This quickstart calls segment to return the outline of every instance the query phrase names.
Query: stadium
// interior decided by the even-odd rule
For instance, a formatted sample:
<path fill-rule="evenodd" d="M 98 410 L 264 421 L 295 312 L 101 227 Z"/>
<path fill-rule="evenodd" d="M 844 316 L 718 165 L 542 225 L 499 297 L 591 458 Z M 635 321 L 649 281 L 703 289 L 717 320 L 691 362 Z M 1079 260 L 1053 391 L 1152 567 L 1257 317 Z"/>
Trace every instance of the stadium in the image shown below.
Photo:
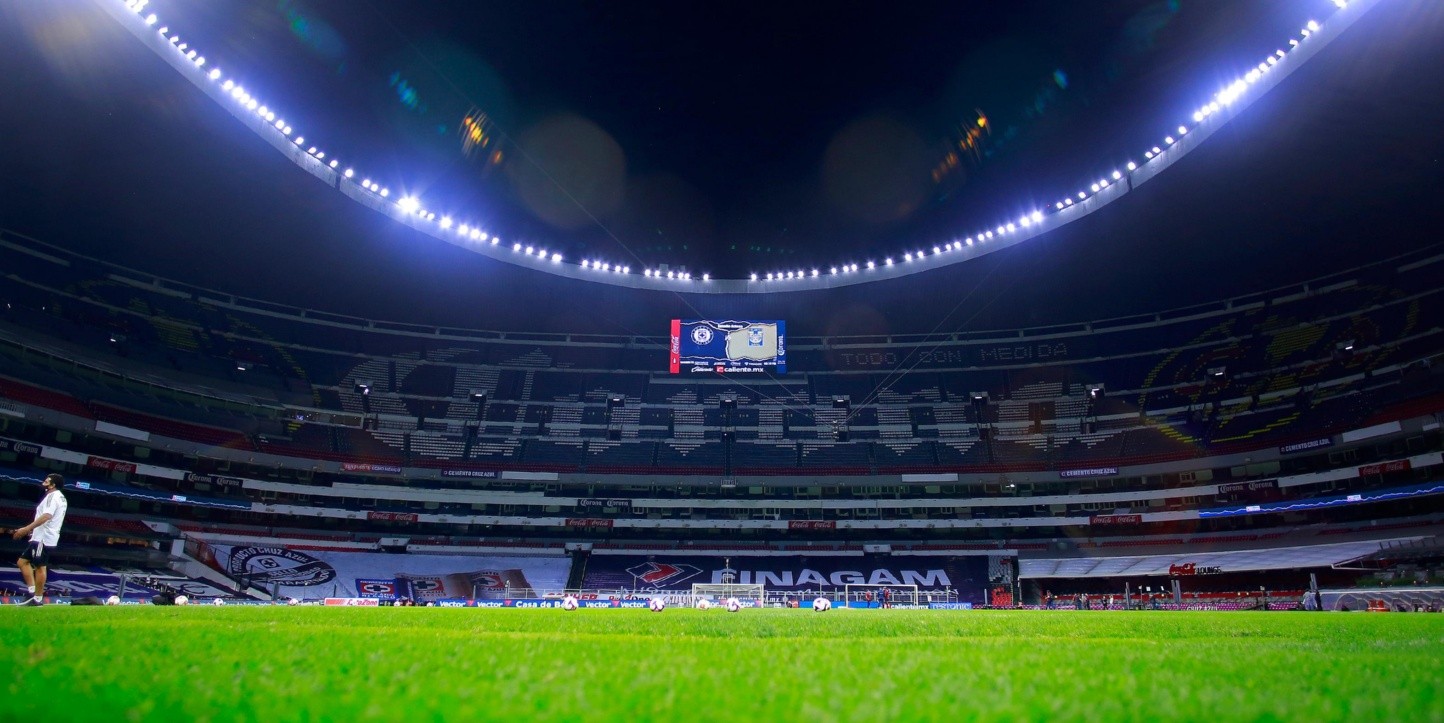
<path fill-rule="evenodd" d="M 19 716 L 53 712 L 45 692 L 76 689 L 84 704 L 61 717 L 175 719 L 814 717 L 820 719 L 1444 718 L 1437 654 L 1444 611 L 1444 375 L 1444 245 L 1439 244 L 1444 8 L 1419 0 L 1111 4 L 1091 9 L 840 8 L 832 19 L 814 10 L 399 6 L 310 2 L 186 4 L 162 0 L 70 0 L 3 12 L 0 209 L 0 528 L 29 523 L 48 473 L 63 474 L 69 509 L 36 606 L 18 565 L 0 560 L 5 659 L 20 671 L 1 708 Z"/>

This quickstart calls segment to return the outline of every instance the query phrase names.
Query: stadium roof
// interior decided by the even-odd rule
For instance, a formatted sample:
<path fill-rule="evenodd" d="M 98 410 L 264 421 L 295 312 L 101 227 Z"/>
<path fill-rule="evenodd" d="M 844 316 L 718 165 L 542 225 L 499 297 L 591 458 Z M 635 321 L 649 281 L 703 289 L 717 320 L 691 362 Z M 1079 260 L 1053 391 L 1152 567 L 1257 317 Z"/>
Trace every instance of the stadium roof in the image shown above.
<path fill-rule="evenodd" d="M 509 235 L 567 256 L 715 265 L 719 275 L 769 267 L 823 268 L 840 254 L 880 260 L 909 246 L 929 247 L 960 220 L 1039 206 L 1124 160 L 1239 70 L 1239 62 L 1294 34 L 1300 15 L 1328 16 L 1333 3 L 1111 3 L 1051 15 L 1027 4 L 957 16 L 954 6 L 773 12 L 562 8 L 403 6 L 284 2 L 261 10 L 237 2 L 195 6 L 158 0 L 148 7 L 194 24 L 196 40 L 280 83 L 264 91 L 337 144 L 435 207 L 465 206 L 496 217 Z M 350 202 L 286 162 L 91 5 L 25 7 L 3 28 L 7 74 L 0 89 L 11 101 L 0 117 L 4 226 L 93 255 L 205 286 L 365 316 L 470 325 L 653 333 L 656 318 L 731 315 L 808 318 L 816 333 L 928 329 L 941 324 L 1027 325 L 1151 310 L 1274 286 L 1431 243 L 1423 228 L 1438 224 L 1440 87 L 1444 14 L 1435 3 L 1384 3 L 1168 173 L 1097 215 L 987 258 L 918 275 L 884 288 L 807 292 L 785 298 L 693 297 L 597 288 L 510 267 L 437 242 Z M 955 175 L 941 180 L 891 218 L 894 165 L 852 165 L 874 155 L 907 156 L 891 141 L 848 146 L 848 138 L 906 128 L 930 148 L 980 108 L 994 129 Z M 607 214 L 592 200 L 559 205 L 591 171 L 568 165 L 597 149 L 574 147 L 548 161 L 548 127 L 560 123 L 557 144 L 599 139 L 624 155 L 623 200 Z M 454 127 L 473 102 L 488 113 L 497 144 L 465 157 Z M 529 192 L 528 168 L 580 174 Z M 489 163 L 489 149 L 535 158 L 535 164 Z M 829 185 L 828 168 L 869 180 Z M 862 192 L 840 207 L 826 195 Z"/>

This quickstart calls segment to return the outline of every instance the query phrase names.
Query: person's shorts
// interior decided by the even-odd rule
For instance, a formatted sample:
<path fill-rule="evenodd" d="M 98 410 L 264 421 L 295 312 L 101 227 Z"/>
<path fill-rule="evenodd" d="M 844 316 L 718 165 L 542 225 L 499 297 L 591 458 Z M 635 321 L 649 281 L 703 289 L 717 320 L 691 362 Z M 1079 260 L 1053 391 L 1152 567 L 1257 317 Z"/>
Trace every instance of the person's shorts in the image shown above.
<path fill-rule="evenodd" d="M 29 541 L 19 559 L 27 560 L 33 567 L 47 567 L 51 548 L 38 541 Z"/>

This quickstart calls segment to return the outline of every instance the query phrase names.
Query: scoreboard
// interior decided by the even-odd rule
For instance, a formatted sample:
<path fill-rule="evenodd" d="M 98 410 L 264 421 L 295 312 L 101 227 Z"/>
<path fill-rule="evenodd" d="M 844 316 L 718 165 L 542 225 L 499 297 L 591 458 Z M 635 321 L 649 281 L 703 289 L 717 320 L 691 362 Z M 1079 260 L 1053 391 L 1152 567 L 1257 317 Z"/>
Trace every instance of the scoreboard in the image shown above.
<path fill-rule="evenodd" d="M 694 320 L 672 319 L 671 324 L 669 369 L 671 373 L 786 373 L 785 322 L 778 320 Z"/>

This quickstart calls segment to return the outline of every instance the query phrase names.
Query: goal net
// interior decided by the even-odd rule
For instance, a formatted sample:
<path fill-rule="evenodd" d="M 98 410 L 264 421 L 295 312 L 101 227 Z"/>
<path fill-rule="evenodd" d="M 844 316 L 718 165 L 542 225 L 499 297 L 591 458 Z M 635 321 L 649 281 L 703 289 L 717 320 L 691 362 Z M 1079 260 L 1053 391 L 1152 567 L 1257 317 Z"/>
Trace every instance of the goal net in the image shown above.
<path fill-rule="evenodd" d="M 872 607 L 915 606 L 919 604 L 918 585 L 854 584 L 846 584 L 844 588 L 844 598 L 850 607 Z"/>
<path fill-rule="evenodd" d="M 700 600 L 706 600 L 711 603 L 719 604 L 731 597 L 736 597 L 746 606 L 760 606 L 764 604 L 765 598 L 765 586 L 761 584 L 737 584 L 715 583 L 713 584 L 693 584 L 690 604 L 695 605 Z"/>

